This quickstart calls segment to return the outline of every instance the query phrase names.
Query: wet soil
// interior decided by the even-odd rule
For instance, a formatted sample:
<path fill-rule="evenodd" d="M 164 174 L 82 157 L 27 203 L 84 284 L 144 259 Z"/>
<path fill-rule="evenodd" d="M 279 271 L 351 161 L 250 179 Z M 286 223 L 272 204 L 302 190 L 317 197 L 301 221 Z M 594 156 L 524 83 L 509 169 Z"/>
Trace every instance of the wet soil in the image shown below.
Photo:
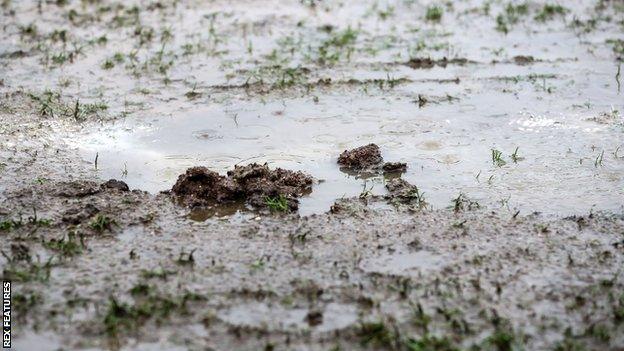
<path fill-rule="evenodd" d="M 0 1 L 0 274 L 13 282 L 13 349 L 24 350 L 624 350 L 624 262 L 623 169 L 621 76 L 623 9 L 621 1 L 531 2 L 466 1 L 438 4 L 417 1 L 305 2 L 261 1 L 8 1 Z M 351 169 L 340 173 L 338 157 Z"/>
<path fill-rule="evenodd" d="M 18 224 L 2 231 L 3 278 L 13 280 L 15 296 L 15 344 L 17 350 L 69 348 L 123 349 L 202 349 L 207 345 L 215 349 L 323 349 L 335 347 L 354 349 L 409 349 L 409 343 L 438 341 L 459 348 L 495 349 L 502 338 L 506 345 L 521 345 L 533 349 L 549 349 L 557 345 L 592 345 L 597 348 L 618 350 L 621 343 L 622 279 L 618 269 L 624 264 L 624 217 L 595 213 L 560 220 L 537 215 L 519 216 L 487 210 L 429 210 L 404 207 L 380 208 L 388 199 L 371 198 L 342 200 L 336 204 L 342 211 L 309 217 L 243 216 L 201 223 L 181 219 L 186 211 L 169 196 L 103 187 L 93 194 L 76 193 L 72 198 L 49 190 L 64 187 L 83 188 L 83 182 L 57 184 L 51 180 L 37 194 L 13 193 L 4 204 L 28 213 L 27 203 L 37 209 L 37 219 L 8 216 Z M 404 203 L 412 202 L 414 187 L 397 178 L 389 183 L 390 192 Z M 67 221 L 68 211 L 81 214 Z M 98 225 L 107 217 L 108 225 Z"/>

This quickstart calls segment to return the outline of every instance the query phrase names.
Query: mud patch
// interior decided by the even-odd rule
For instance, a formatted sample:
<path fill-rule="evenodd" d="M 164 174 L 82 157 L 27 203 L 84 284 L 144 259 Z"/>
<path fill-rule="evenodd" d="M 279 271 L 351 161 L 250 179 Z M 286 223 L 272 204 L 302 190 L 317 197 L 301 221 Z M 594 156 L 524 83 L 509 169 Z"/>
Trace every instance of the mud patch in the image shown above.
<path fill-rule="evenodd" d="M 217 204 L 228 204 L 242 201 L 256 208 L 266 208 L 279 211 L 293 211 L 298 209 L 298 198 L 307 193 L 311 192 L 313 178 L 305 173 L 278 168 L 271 170 L 266 164 L 262 165 L 254 163 L 246 166 L 235 166 L 234 170 L 228 171 L 227 176 L 223 176 L 204 167 L 191 167 L 183 174 L 179 176 L 171 191 L 183 205 L 193 208 L 202 207 L 212 207 Z"/>

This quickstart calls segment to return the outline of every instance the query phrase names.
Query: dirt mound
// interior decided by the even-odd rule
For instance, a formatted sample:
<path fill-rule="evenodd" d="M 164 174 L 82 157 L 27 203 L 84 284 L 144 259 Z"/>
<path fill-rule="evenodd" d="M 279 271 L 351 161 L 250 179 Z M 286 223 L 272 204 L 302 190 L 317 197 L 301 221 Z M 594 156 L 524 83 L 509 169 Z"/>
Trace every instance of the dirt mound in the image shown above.
<path fill-rule="evenodd" d="M 375 144 L 371 143 L 351 150 L 346 150 L 339 155 L 338 164 L 353 170 L 360 170 L 379 165 L 383 160 L 379 147 Z"/>
<path fill-rule="evenodd" d="M 416 205 L 421 208 L 426 206 L 427 204 L 425 200 L 424 195 L 418 188 L 418 187 L 400 178 L 390 180 L 385 186 L 389 193 L 386 197 L 386 199 L 395 204 L 403 204 Z"/>
<path fill-rule="evenodd" d="M 380 149 L 376 144 L 373 143 L 350 150 L 346 150 L 341 153 L 338 159 L 337 163 L 347 170 L 354 171 L 383 171 L 389 173 L 394 173 L 405 172 L 407 168 L 406 163 L 394 162 L 388 162 L 384 164 Z"/>
<path fill-rule="evenodd" d="M 261 165 L 255 163 L 245 166 L 236 166 L 224 176 L 219 174 L 204 167 L 192 167 L 179 177 L 171 192 L 185 205 L 191 207 L 200 207 L 231 202 L 244 201 L 257 208 L 268 208 L 279 211 L 296 210 L 298 206 L 298 197 L 310 192 L 313 181 L 312 177 L 302 172 L 287 170 L 279 168 L 272 170 L 266 164 Z"/>

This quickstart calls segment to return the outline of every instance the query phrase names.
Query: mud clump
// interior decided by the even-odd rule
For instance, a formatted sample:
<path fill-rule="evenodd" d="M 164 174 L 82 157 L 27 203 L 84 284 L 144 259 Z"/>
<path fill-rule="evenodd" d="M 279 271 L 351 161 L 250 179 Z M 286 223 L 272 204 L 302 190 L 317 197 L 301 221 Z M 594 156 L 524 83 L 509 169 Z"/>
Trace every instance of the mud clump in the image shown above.
<path fill-rule="evenodd" d="M 376 166 L 377 166 L 384 161 L 379 148 L 376 144 L 371 143 L 351 150 L 346 150 L 339 155 L 338 164 L 352 170 L 362 170 Z"/>
<path fill-rule="evenodd" d="M 535 62 L 536 61 L 534 57 L 533 56 L 529 56 L 519 55 L 513 57 L 513 62 L 517 64 L 518 65 L 527 65 Z"/>
<path fill-rule="evenodd" d="M 407 165 L 406 163 L 396 162 L 388 162 L 384 164 L 383 164 L 382 168 L 384 172 L 391 173 L 402 173 L 406 171 L 407 169 Z"/>
<path fill-rule="evenodd" d="M 128 185 L 125 182 L 113 179 L 111 179 L 106 182 L 102 184 L 102 188 L 107 189 L 115 189 L 124 192 L 126 192 L 130 190 Z"/>
<path fill-rule="evenodd" d="M 267 208 L 280 211 L 295 211 L 298 207 L 298 198 L 305 194 L 310 192 L 313 181 L 312 177 L 302 172 L 287 170 L 279 168 L 272 170 L 266 164 L 262 165 L 254 163 L 246 166 L 236 166 L 224 176 L 219 174 L 204 167 L 191 167 L 183 174 L 179 176 L 171 191 L 184 205 L 191 207 L 204 207 L 232 202 L 243 201 L 256 208 Z"/>
<path fill-rule="evenodd" d="M 406 171 L 407 167 L 407 163 L 391 162 L 383 163 L 384 161 L 379 147 L 376 144 L 372 143 L 350 150 L 345 150 L 340 155 L 337 162 L 340 165 L 346 170 L 359 172 L 360 171 L 370 171 L 377 172 L 382 171 L 388 173 L 401 173 Z"/>
<path fill-rule="evenodd" d="M 191 207 L 202 206 L 206 201 L 225 202 L 235 200 L 241 196 L 242 192 L 239 186 L 230 179 L 219 174 L 204 167 L 194 167 L 187 169 L 185 173 L 179 176 L 177 181 L 172 188 L 172 192 L 176 195 L 184 198 L 184 202 Z"/>
<path fill-rule="evenodd" d="M 390 180 L 386 185 L 386 188 L 390 194 L 386 196 L 386 199 L 393 203 L 412 204 L 418 205 L 418 207 L 423 207 L 427 204 L 424 198 L 424 194 L 419 191 L 418 187 L 400 178 Z"/>

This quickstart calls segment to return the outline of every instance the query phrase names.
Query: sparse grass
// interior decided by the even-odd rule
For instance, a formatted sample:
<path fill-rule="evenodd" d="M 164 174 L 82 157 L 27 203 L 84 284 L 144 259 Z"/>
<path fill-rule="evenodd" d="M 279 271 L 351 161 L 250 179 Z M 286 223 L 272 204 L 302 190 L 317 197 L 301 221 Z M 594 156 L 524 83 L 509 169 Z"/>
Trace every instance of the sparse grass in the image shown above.
<path fill-rule="evenodd" d="M 112 60 L 108 59 L 102 64 L 102 69 L 107 70 L 109 70 L 115 67 L 115 63 Z"/>
<path fill-rule="evenodd" d="M 350 27 L 346 29 L 332 34 L 331 36 L 321 43 L 316 52 L 316 60 L 323 65 L 332 65 L 344 58 L 349 59 L 353 50 L 353 46 L 358 36 L 358 32 Z"/>
<path fill-rule="evenodd" d="M 562 6 L 558 4 L 545 4 L 539 12 L 535 16 L 535 20 L 541 22 L 545 22 L 554 18 L 557 16 L 562 16 L 566 14 L 569 10 Z"/>
<path fill-rule="evenodd" d="M 20 228 L 23 224 L 21 217 L 19 220 L 17 220 L 9 219 L 0 221 L 0 231 L 11 231 L 15 229 Z"/>
<path fill-rule="evenodd" d="M 94 230 L 101 233 L 108 230 L 111 230 L 114 225 L 116 225 L 116 221 L 107 216 L 100 213 L 99 212 L 92 220 L 89 224 L 90 227 Z"/>
<path fill-rule="evenodd" d="M 83 121 L 90 117 L 99 115 L 99 113 L 107 110 L 109 106 L 102 102 L 91 103 L 87 104 L 81 104 L 79 100 L 72 104 L 64 101 L 61 97 L 61 93 L 47 90 L 41 94 L 29 93 L 29 96 L 34 103 L 38 114 L 42 117 L 71 117 L 78 121 Z"/>
<path fill-rule="evenodd" d="M 585 334 L 586 335 L 605 343 L 609 341 L 612 337 L 608 327 L 606 325 L 602 324 L 594 323 L 596 324 L 592 324 L 586 329 Z"/>
<path fill-rule="evenodd" d="M 417 339 L 413 338 L 409 338 L 405 344 L 406 348 L 410 351 L 459 351 L 460 349 L 453 345 L 453 342 L 447 337 L 438 337 L 430 334 L 426 334 L 422 337 Z"/>
<path fill-rule="evenodd" d="M 167 270 L 161 267 L 160 268 L 153 270 L 142 270 L 140 274 L 140 276 L 144 279 L 150 279 L 155 278 L 163 280 L 166 280 L 168 276 L 172 275 L 177 273 L 175 271 Z"/>
<path fill-rule="evenodd" d="M 45 263 L 29 263 L 26 267 L 22 266 L 12 265 L 5 268 L 3 272 L 3 279 L 11 280 L 21 282 L 46 282 L 49 280 L 52 263 L 52 257 Z"/>
<path fill-rule="evenodd" d="M 607 41 L 606 39 L 606 43 L 612 46 L 612 50 L 616 55 L 619 60 L 624 60 L 624 39 L 608 39 Z"/>
<path fill-rule="evenodd" d="M 366 185 L 368 184 L 366 180 L 363 184 L 363 188 L 359 196 L 360 199 L 365 199 L 373 195 L 372 193 L 373 187 L 374 189 L 374 184 L 371 184 L 370 188 Z"/>
<path fill-rule="evenodd" d="M 618 304 L 614 306 L 614 312 L 613 310 L 614 316 L 614 320 L 616 324 L 619 324 L 624 323 L 624 293 L 622 293 L 619 297 Z"/>
<path fill-rule="evenodd" d="M 440 22 L 442 18 L 443 14 L 443 9 L 441 6 L 433 5 L 434 6 L 429 6 L 426 11 L 425 18 L 427 21 L 432 22 Z"/>
<path fill-rule="evenodd" d="M 409 203 L 412 203 L 416 205 L 416 207 L 421 209 L 426 207 L 428 204 L 425 197 L 425 193 L 420 191 L 419 187 L 414 186 L 414 188 L 401 197 Z"/>
<path fill-rule="evenodd" d="M 495 166 L 500 167 L 506 165 L 506 161 L 503 160 L 502 155 L 503 155 L 501 151 L 494 149 L 492 149 L 491 152 L 491 156 L 492 162 Z"/>
<path fill-rule="evenodd" d="M 519 151 L 519 147 L 516 147 L 515 151 L 510 155 L 511 158 L 514 163 L 518 163 L 518 161 L 520 161 L 524 159 L 523 157 L 520 157 L 518 151 Z"/>
<path fill-rule="evenodd" d="M 364 346 L 372 346 L 378 348 L 388 349 L 388 348 L 392 349 L 394 347 L 393 343 L 394 339 L 393 334 L 388 328 L 384 322 L 380 321 L 376 322 L 363 323 L 360 327 L 358 334 L 360 338 L 361 342 Z"/>
<path fill-rule="evenodd" d="M 275 197 L 265 197 L 265 203 L 270 210 L 273 211 L 283 212 L 288 210 L 289 209 L 288 205 L 288 201 L 287 198 L 280 194 L 279 196 Z"/>
<path fill-rule="evenodd" d="M 28 217 L 27 221 L 24 221 L 20 212 L 19 219 L 7 219 L 0 221 L 0 231 L 11 231 L 20 228 L 26 224 L 36 227 L 46 227 L 52 225 L 53 221 L 51 219 L 41 218 L 37 217 L 37 212 L 35 208 L 33 208 L 33 215 Z"/>
<path fill-rule="evenodd" d="M 429 326 L 433 319 L 425 312 L 423 307 L 420 303 L 416 303 L 412 308 L 412 323 L 424 334 L 429 334 Z"/>
<path fill-rule="evenodd" d="M 81 253 L 85 246 L 82 237 L 77 241 L 75 233 L 69 233 L 67 236 L 57 240 L 55 239 L 45 242 L 44 241 L 44 246 L 52 250 L 57 251 L 61 255 L 65 257 L 70 257 L 75 256 Z"/>
<path fill-rule="evenodd" d="M 470 211 L 474 209 L 479 209 L 481 204 L 477 203 L 479 202 L 473 201 L 468 198 L 462 193 L 460 192 L 457 198 L 453 199 L 452 202 L 452 207 L 455 213 L 461 212 L 465 210 L 469 210 Z"/>
<path fill-rule="evenodd" d="M 557 343 L 554 348 L 553 351 L 586 351 L 587 349 L 584 344 L 579 341 L 576 340 L 569 336 L 566 336 L 565 339 Z"/>
<path fill-rule="evenodd" d="M 603 166 L 604 150 L 602 150 L 600 154 L 596 157 L 594 164 L 596 168 L 600 166 L 601 167 Z"/>
<path fill-rule="evenodd" d="M 512 3 L 508 3 L 505 8 L 503 13 L 500 13 L 496 18 L 496 29 L 501 32 L 508 33 L 512 26 L 516 24 L 522 16 L 528 15 L 528 4 L 525 2 L 515 5 Z"/>
<path fill-rule="evenodd" d="M 300 67 L 287 67 L 280 65 L 273 65 L 275 66 L 261 67 L 249 72 L 245 84 L 245 88 L 253 84 L 269 85 L 271 89 L 284 89 L 296 86 L 303 86 L 306 81 L 307 70 Z"/>
<path fill-rule="evenodd" d="M 498 329 L 491 335 L 486 339 L 486 344 L 494 346 L 497 350 L 502 351 L 510 351 L 514 350 L 513 345 L 515 341 L 515 336 L 511 333 L 505 330 Z"/>
<path fill-rule="evenodd" d="M 265 266 L 265 260 L 264 256 L 259 259 L 255 260 L 250 266 L 251 270 L 254 271 L 260 270 L 264 268 Z"/>
<path fill-rule="evenodd" d="M 35 306 L 39 305 L 43 302 L 43 298 L 41 294 L 37 292 L 23 294 L 21 293 L 13 293 L 12 298 L 12 304 L 15 311 L 15 314 L 17 318 L 24 317 L 30 311 L 34 309 Z"/>
<path fill-rule="evenodd" d="M 196 301 L 203 298 L 195 294 L 185 293 L 180 297 L 172 297 L 165 295 L 158 295 L 153 288 L 146 288 L 144 296 L 137 297 L 133 304 L 120 302 L 114 297 L 110 297 L 107 309 L 102 322 L 105 332 L 110 336 L 117 336 L 122 333 L 137 330 L 149 319 L 156 319 L 157 322 L 161 322 L 170 316 L 174 311 L 178 313 L 184 314 L 188 313 L 187 304 L 190 301 Z"/>

